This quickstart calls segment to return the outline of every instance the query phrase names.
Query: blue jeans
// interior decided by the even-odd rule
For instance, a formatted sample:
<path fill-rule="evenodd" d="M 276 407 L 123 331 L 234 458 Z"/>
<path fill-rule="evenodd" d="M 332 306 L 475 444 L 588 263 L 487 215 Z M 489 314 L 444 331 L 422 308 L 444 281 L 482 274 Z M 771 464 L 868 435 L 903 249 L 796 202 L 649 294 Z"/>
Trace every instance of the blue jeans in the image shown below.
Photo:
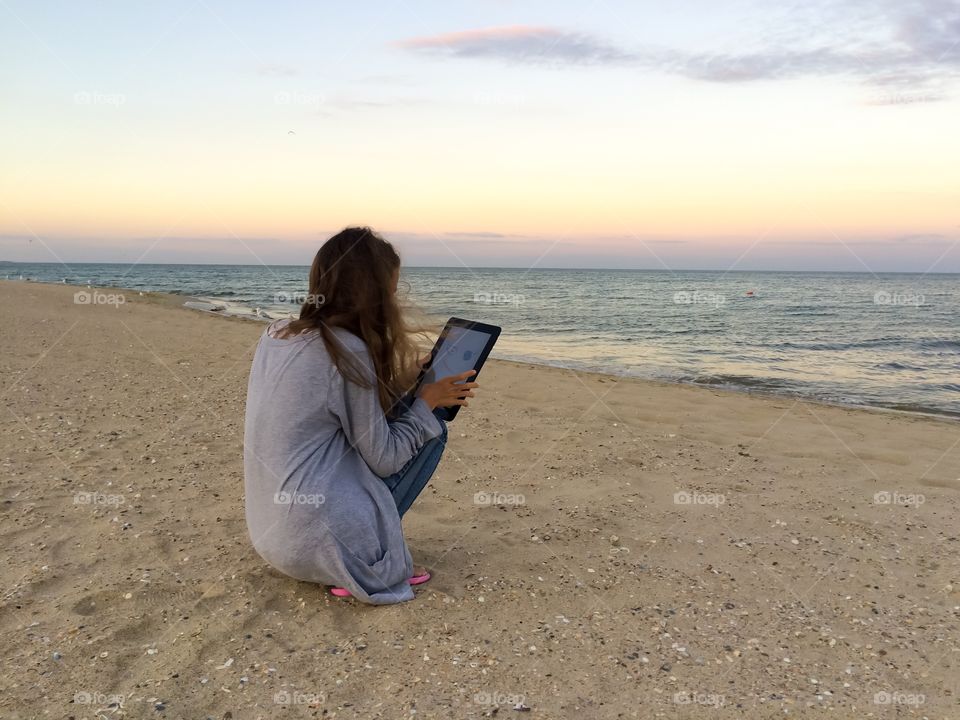
<path fill-rule="evenodd" d="M 412 459 L 408 461 L 400 471 L 383 479 L 395 500 L 400 518 L 406 513 L 432 477 L 441 459 L 447 439 L 446 414 L 445 409 L 437 408 L 434 412 L 435 416 L 442 421 L 443 430 L 441 435 L 426 442 Z M 410 402 L 400 401 L 408 407 Z"/>

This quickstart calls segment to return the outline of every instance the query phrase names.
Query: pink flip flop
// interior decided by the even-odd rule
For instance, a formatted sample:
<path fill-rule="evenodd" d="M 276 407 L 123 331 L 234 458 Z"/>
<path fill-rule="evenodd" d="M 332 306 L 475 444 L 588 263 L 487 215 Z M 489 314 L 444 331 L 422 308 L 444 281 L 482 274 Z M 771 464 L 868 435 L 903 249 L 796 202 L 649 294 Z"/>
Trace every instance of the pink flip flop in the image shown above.
<path fill-rule="evenodd" d="M 425 583 L 431 579 L 431 574 L 428 572 L 423 573 L 425 574 L 412 576 L 408 581 L 411 586 Z M 337 597 L 352 597 L 352 595 L 347 589 L 336 587 L 334 587 L 329 590 L 331 594 Z"/>

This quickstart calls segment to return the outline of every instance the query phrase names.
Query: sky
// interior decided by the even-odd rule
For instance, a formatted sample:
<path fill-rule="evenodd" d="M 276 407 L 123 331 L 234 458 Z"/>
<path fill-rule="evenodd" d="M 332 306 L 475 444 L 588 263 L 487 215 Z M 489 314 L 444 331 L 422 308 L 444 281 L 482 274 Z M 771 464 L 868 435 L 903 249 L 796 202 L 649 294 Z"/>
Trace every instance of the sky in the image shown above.
<path fill-rule="evenodd" d="M 409 265 L 960 272 L 960 0 L 630 2 L 624 1 L 404 0 L 347 4 L 197 0 L 65 3 L 42 0 L 0 1 L 0 261 L 308 263 L 321 241 L 346 225 L 370 225 L 397 244 Z"/>

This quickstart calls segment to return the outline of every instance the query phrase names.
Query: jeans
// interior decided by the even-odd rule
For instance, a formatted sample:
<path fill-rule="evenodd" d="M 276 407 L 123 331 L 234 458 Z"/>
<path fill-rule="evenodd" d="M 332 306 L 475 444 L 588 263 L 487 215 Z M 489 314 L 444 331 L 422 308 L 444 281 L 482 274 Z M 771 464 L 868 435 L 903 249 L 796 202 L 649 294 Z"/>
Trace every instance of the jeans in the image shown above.
<path fill-rule="evenodd" d="M 439 463 L 447 442 L 446 411 L 442 408 L 437 408 L 433 413 L 441 421 L 443 428 L 441 435 L 426 442 L 412 459 L 408 461 L 400 471 L 383 479 L 392 494 L 401 519 L 430 480 Z M 410 401 L 405 400 L 400 401 L 408 407 Z"/>

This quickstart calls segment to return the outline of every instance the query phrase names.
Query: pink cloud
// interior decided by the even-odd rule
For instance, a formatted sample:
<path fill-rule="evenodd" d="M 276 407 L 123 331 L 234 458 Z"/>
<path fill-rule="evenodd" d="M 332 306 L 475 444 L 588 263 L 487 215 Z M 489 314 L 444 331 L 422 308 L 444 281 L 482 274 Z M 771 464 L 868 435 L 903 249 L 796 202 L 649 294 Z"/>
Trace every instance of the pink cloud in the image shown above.
<path fill-rule="evenodd" d="M 630 55 L 613 46 L 584 34 L 564 31 L 544 26 L 516 25 L 445 33 L 408 39 L 395 43 L 398 47 L 415 51 L 440 53 L 455 57 L 494 58 L 505 60 L 532 62 L 544 62 L 557 61 L 577 63 L 617 62 L 629 59 Z"/>
<path fill-rule="evenodd" d="M 535 26 L 515 25 L 490 28 L 444 33 L 436 35 L 413 38 L 398 42 L 398 46 L 408 48 L 427 48 L 450 47 L 501 41 L 507 41 L 518 38 L 553 38 L 563 35 L 559 30 L 543 26 Z"/>

